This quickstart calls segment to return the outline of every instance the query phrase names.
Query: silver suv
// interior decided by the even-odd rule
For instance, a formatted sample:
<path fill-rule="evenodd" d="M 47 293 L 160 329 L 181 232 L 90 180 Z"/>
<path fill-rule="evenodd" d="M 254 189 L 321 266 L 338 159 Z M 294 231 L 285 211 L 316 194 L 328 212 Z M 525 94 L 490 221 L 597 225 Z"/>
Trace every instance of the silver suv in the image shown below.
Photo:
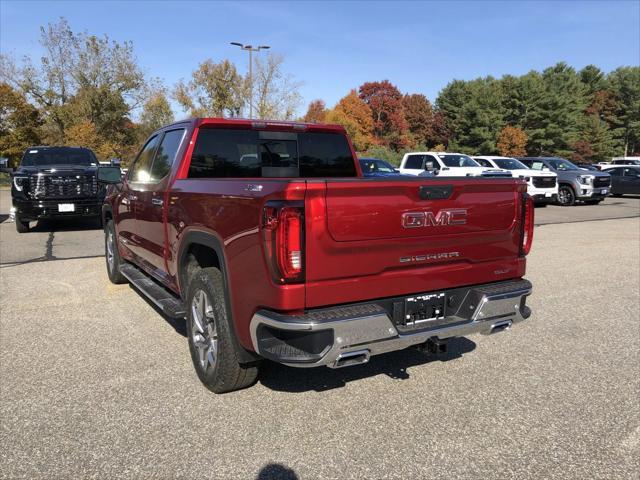
<path fill-rule="evenodd" d="M 564 206 L 574 205 L 576 201 L 583 201 L 589 204 L 598 204 L 610 194 L 611 176 L 606 173 L 582 169 L 566 159 L 558 157 L 518 157 L 519 160 L 533 170 L 542 170 L 547 169 L 558 174 L 558 204 Z"/>

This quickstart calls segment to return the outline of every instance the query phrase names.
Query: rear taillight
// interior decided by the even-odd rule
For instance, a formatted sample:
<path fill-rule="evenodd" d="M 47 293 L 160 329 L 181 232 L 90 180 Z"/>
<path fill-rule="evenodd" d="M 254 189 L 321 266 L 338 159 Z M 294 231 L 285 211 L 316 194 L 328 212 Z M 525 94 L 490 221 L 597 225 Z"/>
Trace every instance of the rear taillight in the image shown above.
<path fill-rule="evenodd" d="M 264 206 L 262 223 L 263 237 L 267 262 L 275 281 L 279 283 L 294 283 L 304 281 L 304 210 L 302 205 L 297 202 L 277 202 Z"/>
<path fill-rule="evenodd" d="M 522 256 L 527 255 L 530 251 L 532 244 L 534 228 L 534 203 L 532 197 L 524 193 L 523 200 L 523 213 L 522 230 L 521 253 Z"/>

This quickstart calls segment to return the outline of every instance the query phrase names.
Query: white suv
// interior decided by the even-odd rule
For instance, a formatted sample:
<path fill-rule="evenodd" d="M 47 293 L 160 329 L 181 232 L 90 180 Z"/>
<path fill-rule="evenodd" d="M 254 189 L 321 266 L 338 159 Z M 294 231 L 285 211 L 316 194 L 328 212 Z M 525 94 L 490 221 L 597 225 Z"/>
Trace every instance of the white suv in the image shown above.
<path fill-rule="evenodd" d="M 498 175 L 508 173 L 504 170 L 496 168 L 487 168 L 480 165 L 470 157 L 466 155 L 458 153 L 436 152 L 412 152 L 405 154 L 401 162 L 399 171 L 401 174 L 416 175 L 420 175 L 426 172 L 436 175 L 449 176 L 467 176 Z"/>
<path fill-rule="evenodd" d="M 528 182 L 527 193 L 532 196 L 535 202 L 540 204 L 555 203 L 558 195 L 558 191 L 557 174 L 551 171 L 537 170 L 530 169 L 525 165 L 516 159 L 508 157 L 496 156 L 476 156 L 473 160 L 486 167 L 492 167 L 504 169 L 510 171 L 513 177 L 522 177 Z"/>

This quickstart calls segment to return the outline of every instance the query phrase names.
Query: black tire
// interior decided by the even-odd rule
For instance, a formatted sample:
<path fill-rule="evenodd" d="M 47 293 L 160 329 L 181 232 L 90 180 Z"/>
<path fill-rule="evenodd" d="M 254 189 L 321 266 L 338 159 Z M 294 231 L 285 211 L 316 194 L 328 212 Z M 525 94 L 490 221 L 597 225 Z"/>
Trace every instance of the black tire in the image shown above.
<path fill-rule="evenodd" d="M 575 203 L 575 193 L 572 187 L 568 185 L 560 185 L 558 194 L 558 198 L 557 203 L 561 206 L 573 206 Z"/>
<path fill-rule="evenodd" d="M 121 274 L 120 269 L 122 262 L 117 246 L 117 239 L 113 220 L 109 220 L 104 230 L 105 234 L 105 257 L 108 276 L 111 282 L 115 284 L 123 284 L 127 282 L 127 279 Z M 111 241 L 111 250 L 109 245 Z"/>
<path fill-rule="evenodd" d="M 24 220 L 17 215 L 16 214 L 15 219 L 16 231 L 19 233 L 25 233 L 29 232 L 30 228 L 29 222 L 28 220 Z"/>
<path fill-rule="evenodd" d="M 255 383 L 259 371 L 258 364 L 242 364 L 238 362 L 238 352 L 229 323 L 228 309 L 226 304 L 223 279 L 220 270 L 214 267 L 197 270 L 189 283 L 186 296 L 187 316 L 187 336 L 193 365 L 200 380 L 208 389 L 215 393 L 225 393 L 245 388 Z"/>

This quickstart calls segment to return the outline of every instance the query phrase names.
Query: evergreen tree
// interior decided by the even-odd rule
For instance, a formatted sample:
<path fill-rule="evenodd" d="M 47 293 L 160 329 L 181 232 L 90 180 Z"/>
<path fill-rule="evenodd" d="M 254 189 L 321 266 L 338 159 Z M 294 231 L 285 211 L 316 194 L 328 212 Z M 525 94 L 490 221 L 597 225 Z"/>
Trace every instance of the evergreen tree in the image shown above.
<path fill-rule="evenodd" d="M 612 119 L 612 131 L 615 153 L 617 155 L 631 155 L 640 151 L 640 67 L 621 67 L 610 73 L 607 78 L 616 102 L 615 113 Z"/>

